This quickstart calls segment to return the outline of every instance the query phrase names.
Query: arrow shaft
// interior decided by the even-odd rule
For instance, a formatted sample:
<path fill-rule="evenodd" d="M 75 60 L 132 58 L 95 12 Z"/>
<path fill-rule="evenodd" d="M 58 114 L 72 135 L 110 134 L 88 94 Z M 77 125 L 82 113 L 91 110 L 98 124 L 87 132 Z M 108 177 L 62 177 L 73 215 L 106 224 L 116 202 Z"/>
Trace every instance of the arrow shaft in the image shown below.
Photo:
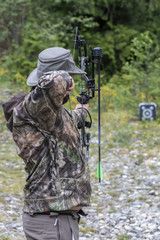
<path fill-rule="evenodd" d="M 100 116 L 101 118 L 100 114 L 101 116 L 100 112 L 101 108 L 100 110 L 101 105 L 100 96 L 100 59 L 98 59 L 98 133 L 99 137 L 98 135 L 99 152 L 99 183 L 101 183 L 101 120 Z"/>

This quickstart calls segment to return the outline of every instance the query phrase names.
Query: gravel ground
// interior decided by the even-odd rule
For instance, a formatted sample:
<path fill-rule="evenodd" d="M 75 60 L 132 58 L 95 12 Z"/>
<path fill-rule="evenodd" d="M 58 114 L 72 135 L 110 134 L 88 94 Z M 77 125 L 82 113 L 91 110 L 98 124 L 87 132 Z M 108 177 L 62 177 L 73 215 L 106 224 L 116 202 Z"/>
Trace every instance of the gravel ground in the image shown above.
<path fill-rule="evenodd" d="M 150 159 L 149 155 L 145 152 L 146 147 L 142 143 L 136 142 L 134 150 L 130 151 L 127 149 L 114 148 L 108 150 L 104 159 L 102 157 L 103 177 L 101 184 L 99 184 L 97 179 L 92 178 L 92 182 L 93 190 L 91 207 L 84 209 L 88 214 L 87 218 L 82 217 L 80 225 L 80 240 L 95 240 L 104 239 L 121 240 L 125 239 L 140 240 L 144 239 L 153 240 L 160 240 L 160 187 L 160 177 L 159 173 L 160 159 L 160 154 L 157 153 L 155 158 Z M 8 194 L 0 193 L 0 214 L 1 218 L 0 225 L 0 239 L 25 239 L 23 234 L 21 217 L 23 201 L 23 195 L 16 197 L 12 193 Z M 94 155 L 90 159 L 90 168 L 92 171 L 96 171 L 96 165 Z M 137 156 L 139 153 L 139 149 L 141 149 L 141 153 L 144 158 L 142 163 L 137 162 Z M 18 164 L 22 164 L 20 159 Z"/>
<path fill-rule="evenodd" d="M 137 149 L 129 152 L 127 149 L 112 149 L 106 154 L 106 158 L 102 160 L 103 164 L 103 171 L 107 177 L 105 179 L 99 186 L 98 183 L 93 183 L 94 187 L 94 191 L 93 193 L 95 200 L 97 197 L 97 204 L 92 204 L 88 212 L 89 214 L 86 223 L 86 227 L 92 227 L 95 232 L 87 232 L 85 235 L 80 232 L 81 240 L 94 239 L 92 240 L 104 239 L 121 240 L 125 239 L 140 240 L 160 240 L 160 177 L 159 173 L 160 161 L 160 154 L 152 160 L 145 152 L 145 148 L 142 144 L 144 160 L 143 163 L 136 162 L 138 151 Z"/>

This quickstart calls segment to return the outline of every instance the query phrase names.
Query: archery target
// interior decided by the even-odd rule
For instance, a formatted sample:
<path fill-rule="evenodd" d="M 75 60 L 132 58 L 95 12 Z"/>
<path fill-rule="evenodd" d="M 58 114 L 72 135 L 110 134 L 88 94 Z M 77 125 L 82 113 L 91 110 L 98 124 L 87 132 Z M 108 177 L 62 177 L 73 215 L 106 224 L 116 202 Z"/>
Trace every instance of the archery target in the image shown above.
<path fill-rule="evenodd" d="M 156 109 L 157 105 L 154 103 L 140 103 L 139 106 L 139 114 L 140 120 L 156 120 Z"/>

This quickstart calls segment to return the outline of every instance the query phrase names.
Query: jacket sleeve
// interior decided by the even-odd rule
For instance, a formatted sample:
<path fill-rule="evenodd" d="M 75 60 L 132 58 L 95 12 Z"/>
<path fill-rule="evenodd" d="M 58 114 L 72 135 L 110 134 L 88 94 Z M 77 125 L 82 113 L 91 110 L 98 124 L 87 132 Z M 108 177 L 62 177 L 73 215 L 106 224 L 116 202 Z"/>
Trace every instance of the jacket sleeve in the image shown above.
<path fill-rule="evenodd" d="M 53 130 L 58 116 L 60 117 L 62 105 L 65 97 L 67 96 L 67 91 L 71 84 L 72 80 L 72 79 L 68 73 L 64 71 L 55 71 L 47 73 L 41 77 L 36 88 L 26 97 L 25 102 L 25 106 L 27 111 L 30 116 L 38 125 L 38 127 L 42 129 L 47 131 L 51 131 Z"/>
<path fill-rule="evenodd" d="M 86 119 L 88 115 L 88 112 L 85 108 L 81 109 L 83 108 L 78 108 L 76 109 L 68 112 L 72 115 L 72 118 L 74 122 L 74 123 L 77 127 L 80 123 L 81 126 L 83 124 L 85 119 Z"/>

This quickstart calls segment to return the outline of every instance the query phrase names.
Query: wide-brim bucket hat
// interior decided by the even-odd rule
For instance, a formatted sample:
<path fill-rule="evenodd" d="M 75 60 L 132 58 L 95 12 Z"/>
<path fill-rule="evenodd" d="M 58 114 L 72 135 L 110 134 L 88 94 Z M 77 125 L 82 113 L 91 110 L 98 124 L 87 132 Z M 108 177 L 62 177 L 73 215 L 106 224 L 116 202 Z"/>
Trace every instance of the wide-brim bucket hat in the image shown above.
<path fill-rule="evenodd" d="M 65 49 L 60 47 L 53 47 L 51 48 L 46 49 L 39 54 L 38 59 L 37 68 L 33 70 L 30 74 L 27 79 L 27 85 L 30 86 L 36 86 L 38 82 L 39 78 L 47 72 L 54 71 L 63 70 L 67 72 L 72 75 L 83 75 L 87 73 L 75 66 L 75 64 L 72 57 L 71 52 L 69 49 Z"/>

